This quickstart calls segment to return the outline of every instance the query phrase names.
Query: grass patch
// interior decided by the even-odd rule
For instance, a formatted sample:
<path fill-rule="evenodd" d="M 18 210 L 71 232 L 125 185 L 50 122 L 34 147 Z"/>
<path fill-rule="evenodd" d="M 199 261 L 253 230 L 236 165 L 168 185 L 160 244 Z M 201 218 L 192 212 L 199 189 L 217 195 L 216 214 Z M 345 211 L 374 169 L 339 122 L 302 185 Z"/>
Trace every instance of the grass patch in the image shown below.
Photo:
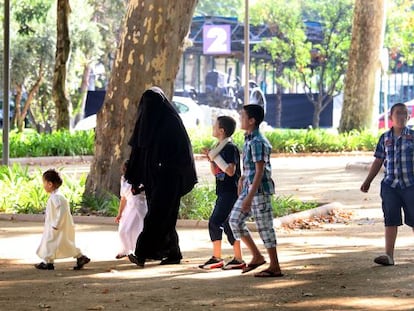
<path fill-rule="evenodd" d="M 28 167 L 21 166 L 19 163 L 12 166 L 0 166 L 0 187 L 3 191 L 0 194 L 0 213 L 35 214 L 43 213 L 49 195 L 44 191 L 42 183 L 42 171 L 38 170 L 29 173 Z M 69 201 L 72 214 L 83 215 L 116 216 L 119 205 L 119 199 L 117 195 L 109 194 L 104 197 L 84 196 L 84 192 L 86 180 L 86 173 L 75 178 L 65 174 L 62 174 L 63 183 L 60 190 L 66 197 Z M 216 197 L 214 184 L 197 184 L 193 190 L 182 198 L 179 215 L 179 219 L 208 220 L 214 207 Z M 274 217 L 278 217 L 319 206 L 314 202 L 303 202 L 290 196 L 273 196 L 272 201 Z"/>

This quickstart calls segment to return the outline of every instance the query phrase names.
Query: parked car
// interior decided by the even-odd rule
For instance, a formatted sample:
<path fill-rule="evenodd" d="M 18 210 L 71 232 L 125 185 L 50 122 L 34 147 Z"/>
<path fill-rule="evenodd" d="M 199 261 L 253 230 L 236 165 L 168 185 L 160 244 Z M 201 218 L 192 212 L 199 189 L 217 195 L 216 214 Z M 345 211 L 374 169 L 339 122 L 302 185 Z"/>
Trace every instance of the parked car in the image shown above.
<path fill-rule="evenodd" d="M 203 124 L 205 119 L 203 110 L 200 107 L 195 101 L 188 97 L 174 96 L 172 102 L 173 105 L 179 114 L 184 124 L 187 129 L 192 128 L 198 127 Z M 96 113 L 81 120 L 75 125 L 74 130 L 88 130 L 96 128 Z"/>
<path fill-rule="evenodd" d="M 186 128 L 195 128 L 204 125 L 204 112 L 196 102 L 192 99 L 188 97 L 173 96 L 172 103 L 176 109 L 180 116 Z"/>
<path fill-rule="evenodd" d="M 410 119 L 407 124 L 407 126 L 412 127 L 414 126 L 414 100 L 409 100 L 411 101 L 405 102 L 405 104 L 407 107 L 410 118 Z M 378 121 L 378 128 L 381 129 L 385 128 L 385 121 L 385 114 L 383 113 L 381 114 L 380 115 Z M 391 128 L 392 126 L 392 122 L 389 117 L 390 112 L 390 108 L 388 111 L 388 127 L 386 127 L 387 128 Z"/>

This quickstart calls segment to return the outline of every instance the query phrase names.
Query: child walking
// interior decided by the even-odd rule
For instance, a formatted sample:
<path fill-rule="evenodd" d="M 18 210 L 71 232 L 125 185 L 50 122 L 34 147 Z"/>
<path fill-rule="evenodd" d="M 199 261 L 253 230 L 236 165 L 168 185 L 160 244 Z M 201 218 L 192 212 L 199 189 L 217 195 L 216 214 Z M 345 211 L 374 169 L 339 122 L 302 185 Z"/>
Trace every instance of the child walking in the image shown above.
<path fill-rule="evenodd" d="M 404 222 L 414 230 L 414 131 L 406 127 L 409 116 L 407 107 L 402 103 L 397 103 L 391 107 L 390 116 L 393 124 L 392 128 L 381 135 L 378 142 L 374 155 L 375 159 L 365 180 L 359 189 L 363 192 L 368 192 L 372 181 L 376 176 L 384 163 L 384 176 L 381 183 L 381 189 L 380 193 L 382 201 L 382 206 L 385 228 L 385 254 L 375 258 L 374 262 L 380 265 L 387 266 L 394 265 L 394 249 L 398 230 L 398 226 L 402 226 L 402 213 L 401 208 L 404 212 Z"/>
<path fill-rule="evenodd" d="M 37 250 L 37 254 L 43 261 L 34 267 L 41 270 L 54 270 L 54 260 L 56 259 L 72 257 L 76 258 L 76 266 L 73 267 L 74 270 L 82 269 L 84 265 L 90 262 L 89 258 L 81 253 L 80 249 L 75 246 L 75 232 L 73 219 L 70 210 L 68 200 L 59 192 L 59 188 L 62 184 L 62 179 L 57 171 L 53 169 L 49 169 L 43 173 L 43 186 L 46 192 L 50 194 L 46 207 L 44 229 L 40 245 Z"/>
<path fill-rule="evenodd" d="M 145 194 L 143 190 L 139 193 L 134 195 L 131 190 L 132 185 L 128 183 L 124 177 L 124 175 L 128 165 L 128 160 L 123 164 L 120 185 L 120 203 L 118 213 L 114 221 L 119 224 L 118 230 L 121 247 L 115 259 L 120 259 L 134 253 L 138 236 L 142 232 L 144 219 L 147 212 L 147 203 Z"/>
<path fill-rule="evenodd" d="M 238 196 L 237 191 L 237 185 L 240 174 L 240 155 L 237 146 L 232 142 L 231 137 L 235 131 L 236 123 L 234 119 L 228 116 L 219 116 L 213 126 L 213 136 L 218 139 L 218 143 L 216 147 L 207 154 L 210 164 L 210 168 L 216 180 L 216 193 L 217 197 L 214 208 L 209 220 L 209 232 L 213 247 L 213 256 L 207 261 L 198 267 L 205 269 L 210 269 L 221 268 L 225 270 L 236 269 L 241 269 L 245 267 L 245 263 L 242 259 L 240 241 L 235 239 L 228 222 L 228 218 L 232 208 Z M 221 244 L 223 229 L 230 244 L 233 246 L 234 258 L 224 265 L 224 261 L 221 256 L 222 246 Z"/>
<path fill-rule="evenodd" d="M 243 174 L 239 181 L 239 196 L 230 215 L 229 223 L 236 239 L 241 239 L 249 249 L 252 255 L 251 262 L 241 271 L 244 273 L 251 271 L 266 263 L 265 259 L 257 247 L 249 232 L 245 221 L 253 214 L 259 234 L 266 248 L 270 261 L 268 268 L 253 275 L 256 277 L 279 277 L 283 276 L 278 260 L 276 245 L 276 236 L 273 226 L 273 215 L 272 211 L 271 198 L 274 193 L 274 184 L 271 178 L 271 166 L 270 162 L 271 146 L 267 140 L 259 131 L 259 126 L 264 118 L 264 110 L 260 105 L 252 104 L 243 106 L 240 116 L 241 124 L 241 128 L 245 130 L 245 141 L 243 149 Z"/>

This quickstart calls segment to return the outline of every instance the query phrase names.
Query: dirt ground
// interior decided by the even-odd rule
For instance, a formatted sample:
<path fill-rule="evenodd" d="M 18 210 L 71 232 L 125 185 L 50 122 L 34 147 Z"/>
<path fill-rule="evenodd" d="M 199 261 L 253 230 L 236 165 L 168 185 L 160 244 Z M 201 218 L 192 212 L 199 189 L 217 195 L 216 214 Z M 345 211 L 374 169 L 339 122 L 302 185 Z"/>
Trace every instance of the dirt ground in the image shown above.
<path fill-rule="evenodd" d="M 74 259 L 57 260 L 54 271 L 39 271 L 33 268 L 33 264 L 39 262 L 35 252 L 41 237 L 42 222 L 11 221 L 4 218 L 0 220 L 0 310 L 306 310 L 414 310 L 414 281 L 413 236 L 411 230 L 405 226 L 400 229 L 396 247 L 396 265 L 391 267 L 381 267 L 374 264 L 372 259 L 383 251 L 383 224 L 378 191 L 380 176 L 374 181 L 370 194 L 359 193 L 359 186 L 367 174 L 366 163 L 372 158 L 368 156 L 338 157 L 294 157 L 273 159 L 274 176 L 279 194 L 290 195 L 305 200 L 315 200 L 319 202 L 338 202 L 345 213 L 353 213 L 347 223 L 339 222 L 319 225 L 310 229 L 277 228 L 279 258 L 285 276 L 281 278 L 254 278 L 253 272 L 241 275 L 240 271 L 202 270 L 196 267 L 212 255 L 207 228 L 179 228 L 180 244 L 185 258 L 181 265 L 161 266 L 156 262 L 149 262 L 144 269 L 139 269 L 127 260 L 115 260 L 117 237 L 115 224 L 77 224 L 77 245 L 93 260 L 82 271 L 73 271 Z M 208 166 L 202 162 L 197 162 L 197 168 L 201 178 L 207 178 Z M 224 240 L 223 251 L 226 260 L 231 258 L 231 247 Z M 68 170 L 87 170 L 87 166 L 83 168 L 67 165 Z M 258 245 L 264 250 L 257 233 L 253 233 Z M 245 261 L 250 261 L 249 252 L 244 248 Z"/>

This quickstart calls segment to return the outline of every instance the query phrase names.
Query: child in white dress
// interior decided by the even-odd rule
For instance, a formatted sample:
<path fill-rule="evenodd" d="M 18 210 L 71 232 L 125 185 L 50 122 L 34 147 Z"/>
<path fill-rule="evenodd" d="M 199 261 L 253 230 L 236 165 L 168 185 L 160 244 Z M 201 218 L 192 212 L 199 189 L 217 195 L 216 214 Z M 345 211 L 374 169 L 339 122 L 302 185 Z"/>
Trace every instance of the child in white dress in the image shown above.
<path fill-rule="evenodd" d="M 119 223 L 118 231 L 120 239 L 120 249 L 115 259 L 120 259 L 127 256 L 132 253 L 134 253 L 138 236 L 143 231 L 143 223 L 147 210 L 147 205 L 145 193 L 143 191 L 138 194 L 134 195 L 131 190 L 132 185 L 128 183 L 122 174 L 120 185 L 120 202 L 118 214 L 115 219 L 115 222 Z M 127 160 L 123 166 L 122 171 L 124 175 L 128 162 Z"/>
<path fill-rule="evenodd" d="M 73 269 L 76 270 L 82 269 L 84 265 L 90 262 L 89 258 L 81 253 L 80 249 L 75 246 L 75 232 L 73 219 L 70 210 L 68 200 L 59 192 L 59 188 L 62 184 L 62 180 L 58 172 L 52 168 L 43 173 L 43 186 L 46 192 L 50 194 L 46 207 L 44 229 L 40 245 L 37 251 L 37 255 L 44 260 L 40 263 L 35 265 L 35 268 L 42 270 L 54 270 L 54 259 L 73 257 L 77 259 L 76 264 Z"/>

